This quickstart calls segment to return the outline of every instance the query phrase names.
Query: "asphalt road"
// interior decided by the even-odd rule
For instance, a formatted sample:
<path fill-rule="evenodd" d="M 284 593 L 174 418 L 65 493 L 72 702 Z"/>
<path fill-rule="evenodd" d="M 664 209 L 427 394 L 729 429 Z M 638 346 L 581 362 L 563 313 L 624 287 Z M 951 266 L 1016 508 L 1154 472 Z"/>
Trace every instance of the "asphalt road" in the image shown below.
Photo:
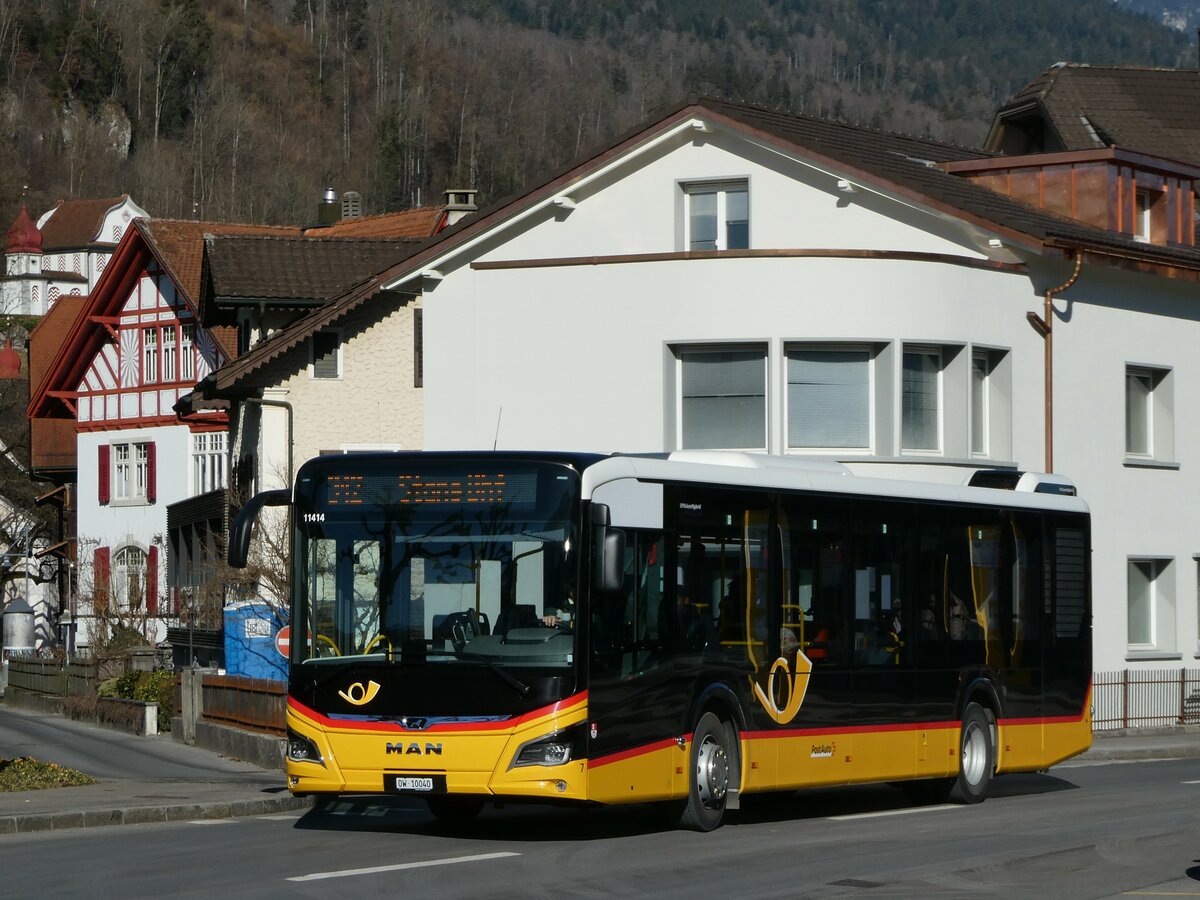
<path fill-rule="evenodd" d="M 569 810 L 538 806 L 487 810 L 474 824 L 452 827 L 435 822 L 418 802 L 343 804 L 319 812 L 205 822 L 85 829 L 0 838 L 0 897 L 328 897 L 515 898 L 608 897 L 748 898 L 847 897 L 875 898 L 1200 896 L 1200 759 L 1065 766 L 1047 774 L 999 778 L 993 797 L 977 807 L 909 806 L 900 791 L 881 786 L 745 799 L 744 809 L 726 826 L 706 836 L 671 829 L 652 808 Z"/>

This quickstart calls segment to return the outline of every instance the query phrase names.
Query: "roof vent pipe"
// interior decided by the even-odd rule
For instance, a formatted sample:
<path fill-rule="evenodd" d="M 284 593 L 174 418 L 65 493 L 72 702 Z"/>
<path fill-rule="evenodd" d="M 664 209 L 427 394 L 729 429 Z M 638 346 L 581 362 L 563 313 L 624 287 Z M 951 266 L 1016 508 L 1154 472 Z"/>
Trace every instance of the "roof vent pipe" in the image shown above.
<path fill-rule="evenodd" d="M 318 206 L 317 225 L 326 226 L 335 224 L 341 219 L 341 208 L 338 195 L 332 187 L 326 187 L 322 195 L 322 199 Z"/>

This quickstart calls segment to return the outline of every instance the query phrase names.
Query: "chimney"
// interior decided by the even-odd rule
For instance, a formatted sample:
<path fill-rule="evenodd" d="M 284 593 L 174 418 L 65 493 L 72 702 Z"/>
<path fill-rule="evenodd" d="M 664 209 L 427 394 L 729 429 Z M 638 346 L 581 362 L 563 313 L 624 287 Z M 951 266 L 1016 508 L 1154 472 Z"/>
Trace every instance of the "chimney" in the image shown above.
<path fill-rule="evenodd" d="M 360 192 L 350 191 L 342 193 L 341 200 L 341 217 L 343 220 L 347 219 L 358 218 L 362 216 L 362 198 Z"/>
<path fill-rule="evenodd" d="M 338 195 L 330 186 L 323 191 L 322 199 L 318 206 L 317 222 L 319 226 L 329 226 L 335 224 L 340 220 L 341 212 Z"/>
<path fill-rule="evenodd" d="M 475 201 L 476 189 L 449 189 L 444 192 L 447 226 L 452 225 L 468 215 L 478 211 L 478 207 Z"/>

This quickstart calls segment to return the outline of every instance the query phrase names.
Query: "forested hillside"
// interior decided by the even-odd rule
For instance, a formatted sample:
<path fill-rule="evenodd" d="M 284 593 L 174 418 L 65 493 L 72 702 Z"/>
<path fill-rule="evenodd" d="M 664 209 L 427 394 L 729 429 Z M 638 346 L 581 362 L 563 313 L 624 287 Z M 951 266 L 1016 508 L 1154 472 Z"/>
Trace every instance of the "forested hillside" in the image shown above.
<path fill-rule="evenodd" d="M 1054 61 L 1195 66 L 1190 37 L 1103 0 L 647 0 L 0 0 L 0 122 L 9 132 L 0 144 L 0 216 L 11 222 L 25 186 L 35 214 L 58 198 L 130 194 L 153 215 L 286 223 L 312 222 L 321 186 L 361 191 L 368 213 L 437 201 L 446 187 L 476 187 L 487 204 L 695 91 L 973 144 L 982 139 L 996 106 Z"/>

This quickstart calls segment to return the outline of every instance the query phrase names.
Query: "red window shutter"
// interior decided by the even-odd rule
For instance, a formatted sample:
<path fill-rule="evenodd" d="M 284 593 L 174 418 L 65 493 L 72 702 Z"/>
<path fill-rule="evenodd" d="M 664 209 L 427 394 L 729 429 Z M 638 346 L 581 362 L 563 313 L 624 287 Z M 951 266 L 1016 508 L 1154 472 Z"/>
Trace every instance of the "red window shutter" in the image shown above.
<path fill-rule="evenodd" d="M 107 546 L 95 549 L 93 567 L 93 592 L 95 612 L 99 615 L 104 613 L 108 607 L 110 596 L 110 550 Z"/>
<path fill-rule="evenodd" d="M 98 447 L 98 499 L 100 504 L 108 504 L 110 499 L 110 445 L 103 444 Z"/>
<path fill-rule="evenodd" d="M 146 581 L 146 593 L 147 613 L 151 616 L 157 615 L 158 609 L 158 577 L 159 571 L 158 564 L 159 548 L 153 544 L 149 549 L 148 554 Z"/>
<path fill-rule="evenodd" d="M 147 447 L 147 501 L 154 504 L 157 495 L 156 484 L 156 442 L 150 442 Z"/>

